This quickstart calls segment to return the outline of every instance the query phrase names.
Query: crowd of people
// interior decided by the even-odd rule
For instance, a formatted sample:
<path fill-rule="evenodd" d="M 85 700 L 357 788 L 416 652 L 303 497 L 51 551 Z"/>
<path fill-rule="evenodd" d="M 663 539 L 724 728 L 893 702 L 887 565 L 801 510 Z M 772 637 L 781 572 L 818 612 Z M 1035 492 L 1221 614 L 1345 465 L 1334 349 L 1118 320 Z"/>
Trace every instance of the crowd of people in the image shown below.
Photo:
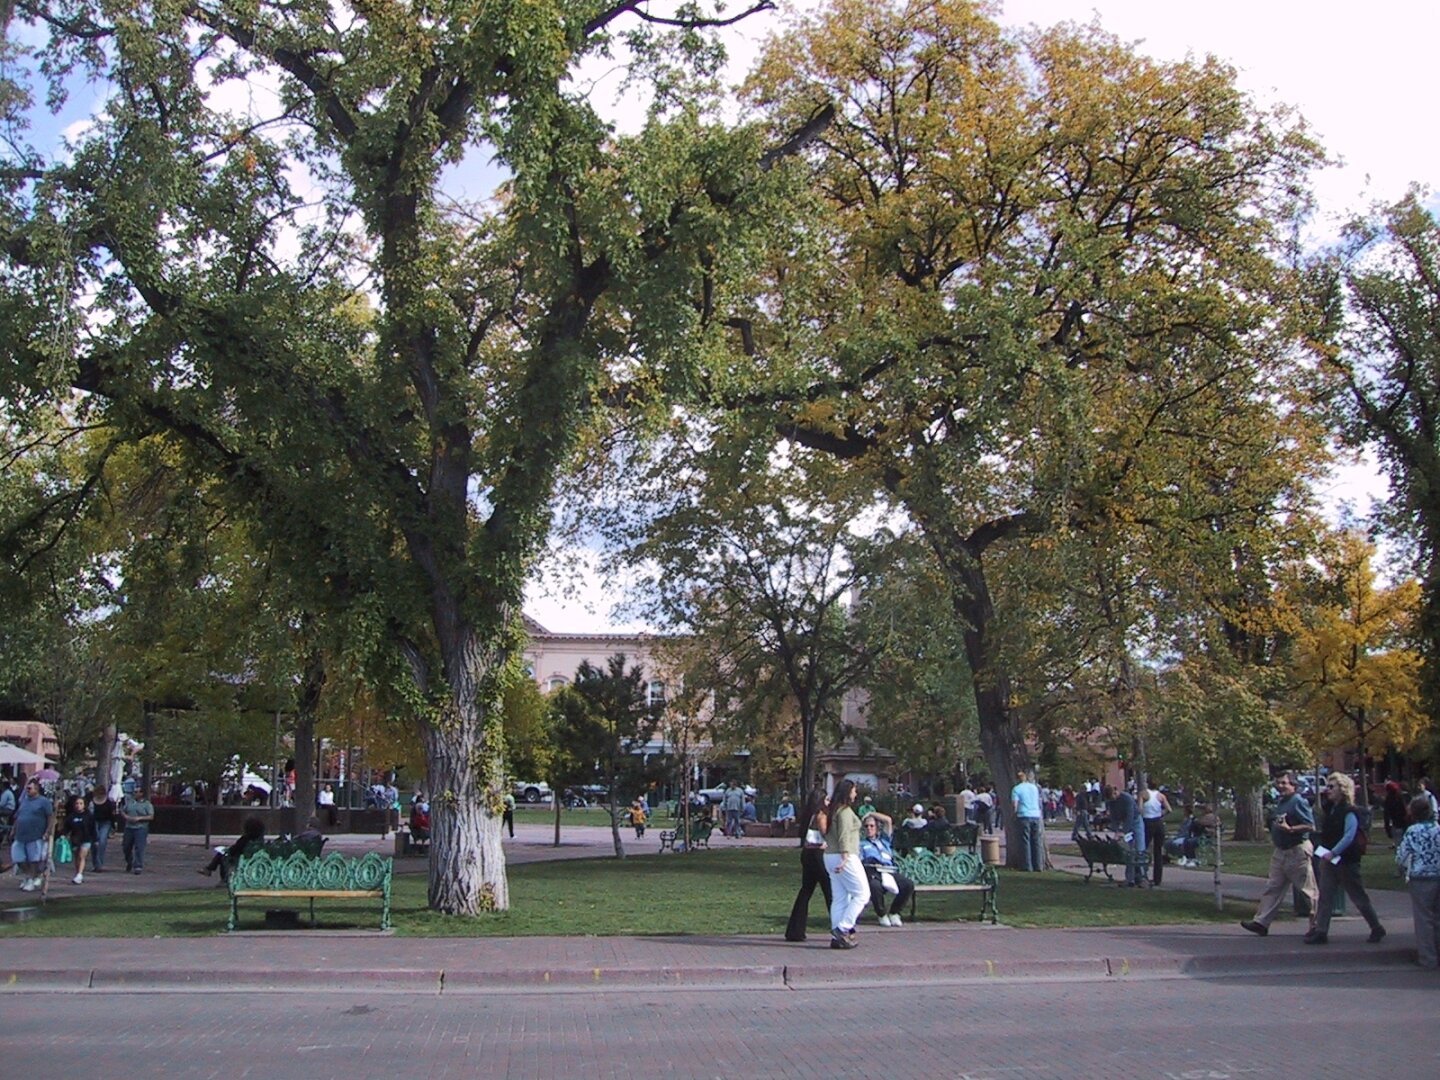
<path fill-rule="evenodd" d="M 8 844 L 0 845 L 0 872 L 18 869 L 21 891 L 30 892 L 39 889 L 53 864 L 74 864 L 73 885 L 83 885 L 87 873 L 104 873 L 111 835 L 120 830 L 127 873 L 142 874 L 150 824 L 154 817 L 154 807 L 143 785 L 137 784 L 117 800 L 103 786 L 72 792 L 51 785 L 50 790 L 35 776 L 19 779 L 15 785 L 0 777 L 0 828 L 8 832 Z"/>

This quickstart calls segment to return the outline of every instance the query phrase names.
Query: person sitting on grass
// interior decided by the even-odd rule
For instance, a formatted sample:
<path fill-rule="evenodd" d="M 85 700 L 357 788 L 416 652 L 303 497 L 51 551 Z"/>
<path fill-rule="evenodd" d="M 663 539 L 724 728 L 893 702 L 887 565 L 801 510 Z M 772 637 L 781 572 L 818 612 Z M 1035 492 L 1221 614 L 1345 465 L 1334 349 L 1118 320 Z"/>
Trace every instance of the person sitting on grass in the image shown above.
<path fill-rule="evenodd" d="M 246 819 L 242 827 L 242 834 L 228 847 L 216 847 L 214 855 L 208 864 L 196 872 L 210 877 L 218 868 L 222 883 L 228 881 L 230 874 L 245 854 L 260 849 L 264 843 L 264 823 L 260 818 L 252 816 Z"/>

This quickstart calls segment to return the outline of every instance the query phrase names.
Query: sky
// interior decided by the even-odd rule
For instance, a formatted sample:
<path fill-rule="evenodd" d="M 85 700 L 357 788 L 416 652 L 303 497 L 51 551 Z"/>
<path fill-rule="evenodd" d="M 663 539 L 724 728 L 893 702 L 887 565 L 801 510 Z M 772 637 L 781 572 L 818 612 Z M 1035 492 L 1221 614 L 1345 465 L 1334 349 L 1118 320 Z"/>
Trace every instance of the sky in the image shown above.
<path fill-rule="evenodd" d="M 1430 120 L 1435 89 L 1435 43 L 1440 40 L 1440 6 L 1421 0 L 1375 0 L 1363 5 L 1324 0 L 1211 0 L 1204 4 L 1173 4 L 1150 0 L 1010 0 L 1001 7 L 1000 22 L 1016 27 L 1097 20 L 1102 27 L 1162 61 L 1214 55 L 1236 68 L 1238 84 L 1262 106 L 1286 104 L 1299 110 L 1336 163 L 1314 177 L 1318 208 L 1312 231 L 1317 242 L 1333 237 L 1341 222 L 1375 202 L 1395 201 L 1415 182 L 1427 189 L 1440 189 L 1440 145 Z M 599 582 L 581 586 L 566 597 L 550 596 L 543 582 L 534 581 L 527 593 L 527 611 L 551 630 L 593 632 L 625 626 L 610 617 L 607 591 Z M 1345 504 L 1362 514 L 1386 490 L 1371 461 L 1342 464 L 1319 494 L 1333 509 Z M 754 42 L 763 35 L 757 22 L 747 37 L 731 46 L 737 78 L 754 54 Z"/>

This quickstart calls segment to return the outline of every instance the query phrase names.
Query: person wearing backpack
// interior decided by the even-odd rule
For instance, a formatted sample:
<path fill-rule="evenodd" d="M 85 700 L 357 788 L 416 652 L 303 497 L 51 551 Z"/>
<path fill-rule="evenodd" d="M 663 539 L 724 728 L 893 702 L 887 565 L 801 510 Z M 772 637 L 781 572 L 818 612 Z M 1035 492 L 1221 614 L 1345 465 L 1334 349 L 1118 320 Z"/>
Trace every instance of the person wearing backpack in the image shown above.
<path fill-rule="evenodd" d="M 1368 843 L 1368 818 L 1362 822 L 1354 803 L 1354 782 L 1346 775 L 1332 772 L 1326 783 L 1327 804 L 1319 831 L 1320 845 L 1314 853 L 1319 861 L 1319 899 L 1315 927 L 1302 939 L 1306 944 L 1317 945 L 1327 943 L 1335 895 L 1342 887 L 1370 928 L 1369 943 L 1378 943 L 1387 935 L 1365 890 L 1360 873 L 1360 862 Z"/>

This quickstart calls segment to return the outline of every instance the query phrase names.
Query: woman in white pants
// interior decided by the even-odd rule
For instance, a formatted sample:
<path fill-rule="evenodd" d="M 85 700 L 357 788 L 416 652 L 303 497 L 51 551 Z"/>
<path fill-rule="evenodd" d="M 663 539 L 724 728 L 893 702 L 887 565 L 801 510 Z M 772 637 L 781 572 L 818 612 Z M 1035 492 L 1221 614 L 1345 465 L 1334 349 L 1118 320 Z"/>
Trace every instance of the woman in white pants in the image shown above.
<path fill-rule="evenodd" d="M 853 780 L 845 779 L 837 786 L 829 801 L 824 861 L 827 871 L 834 876 L 834 889 L 831 909 L 832 949 L 846 949 L 855 947 L 855 925 L 869 898 L 869 885 L 860 857 L 861 822 L 854 809 L 858 796 L 858 788 Z"/>

